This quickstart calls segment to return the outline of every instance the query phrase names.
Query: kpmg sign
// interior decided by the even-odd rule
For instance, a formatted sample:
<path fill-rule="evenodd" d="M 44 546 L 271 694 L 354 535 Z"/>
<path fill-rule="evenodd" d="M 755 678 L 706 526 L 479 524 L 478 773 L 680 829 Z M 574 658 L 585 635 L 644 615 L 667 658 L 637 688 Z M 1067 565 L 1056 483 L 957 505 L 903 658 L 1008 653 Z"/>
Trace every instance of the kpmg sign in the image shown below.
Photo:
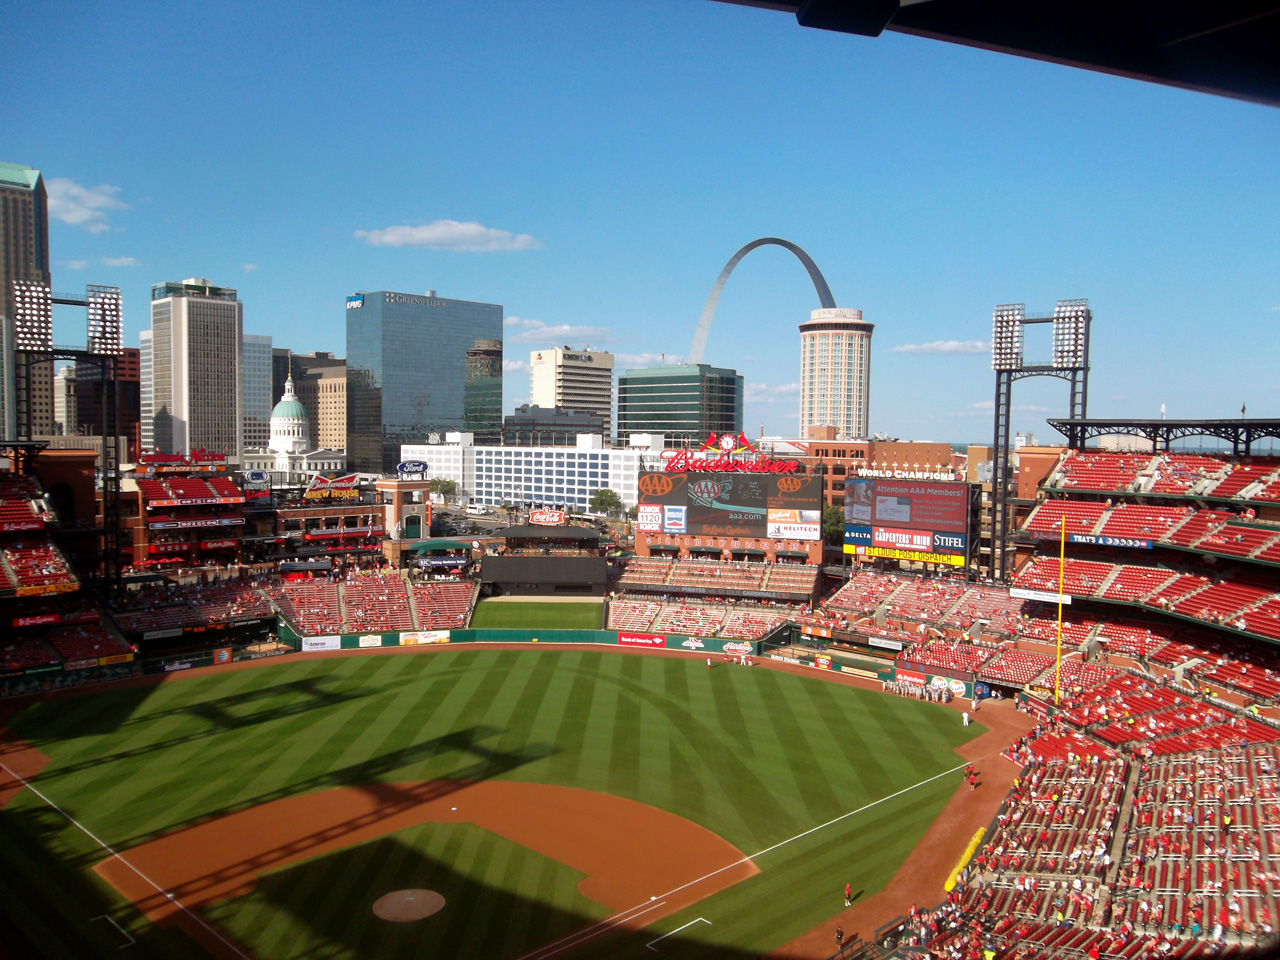
<path fill-rule="evenodd" d="M 435 307 L 443 307 L 448 304 L 443 300 L 386 292 L 384 295 L 384 303 L 399 303 Z"/>
<path fill-rule="evenodd" d="M 364 304 L 364 296 L 361 294 L 351 296 L 346 299 L 346 310 L 356 309 L 363 308 Z"/>

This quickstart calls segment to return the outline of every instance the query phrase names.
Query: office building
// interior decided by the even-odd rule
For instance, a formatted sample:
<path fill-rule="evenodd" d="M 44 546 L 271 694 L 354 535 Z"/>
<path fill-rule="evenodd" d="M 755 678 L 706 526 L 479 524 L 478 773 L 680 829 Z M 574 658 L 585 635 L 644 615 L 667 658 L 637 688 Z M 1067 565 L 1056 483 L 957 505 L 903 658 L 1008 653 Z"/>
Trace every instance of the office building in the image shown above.
<path fill-rule="evenodd" d="M 690 442 L 701 442 L 711 433 L 740 433 L 743 429 L 744 380 L 735 370 L 702 364 L 677 364 L 627 371 L 618 378 L 617 432 L 620 439 L 633 434 L 664 434 L 668 446 L 682 446 Z"/>
<path fill-rule="evenodd" d="M 462 431 L 469 423 L 483 425 L 496 443 L 501 427 L 501 348 L 503 309 L 501 305 L 442 298 L 432 291 L 419 295 L 380 290 L 361 292 L 346 298 L 347 351 L 347 418 L 346 445 L 349 469 L 370 473 L 392 473 L 399 461 L 401 444 L 430 440 L 430 436 Z"/>
<path fill-rule="evenodd" d="M 833 426 L 839 439 L 847 440 L 868 437 L 870 362 L 873 325 L 863 321 L 861 310 L 842 308 L 825 308 L 812 311 L 810 320 L 799 325 L 801 337 L 801 384 L 799 426 L 800 440 L 810 439 L 816 427 Z"/>
<path fill-rule="evenodd" d="M 30 409 L 23 408 L 22 435 L 27 437 L 53 433 L 53 366 L 51 361 L 26 365 L 19 349 L 17 333 L 24 320 L 18 316 L 19 300 L 23 300 L 27 310 L 36 310 L 38 324 L 52 323 L 52 304 L 48 296 L 51 280 L 49 254 L 47 193 L 40 171 L 16 164 L 0 162 L 0 437 L 13 439 L 19 436 L 17 390 L 30 388 Z M 26 296 L 15 291 L 15 285 L 30 285 L 43 290 L 44 297 Z"/>
<path fill-rule="evenodd" d="M 426 465 L 425 477 L 454 481 L 458 485 L 459 495 L 476 503 L 500 508 L 503 504 L 555 507 L 580 512 L 588 509 L 592 493 L 606 488 L 616 492 L 627 507 L 636 505 L 638 497 L 637 480 L 641 469 L 661 469 L 662 437 L 652 438 L 652 444 L 606 449 L 599 435 L 582 435 L 568 448 L 548 448 L 536 446 L 477 446 L 469 433 L 447 433 L 439 443 L 409 444 L 400 447 L 399 456 L 402 461 L 417 461 Z"/>
<path fill-rule="evenodd" d="M 218 287 L 205 278 L 189 278 L 183 281 L 156 284 L 152 287 L 150 337 L 144 340 L 144 347 L 149 353 L 150 385 L 149 391 L 150 449 L 156 452 L 189 454 L 198 448 L 225 455 L 234 462 L 240 463 L 242 422 L 241 401 L 241 347 L 243 336 L 243 311 L 235 289 Z"/>
<path fill-rule="evenodd" d="M 78 434 L 78 423 L 76 397 L 76 369 L 74 365 L 68 365 L 56 371 L 53 378 L 54 436 L 72 436 Z"/>
<path fill-rule="evenodd" d="M 574 351 L 567 347 L 533 351 L 530 355 L 531 385 L 530 404 L 544 408 L 563 408 L 595 414 L 603 419 L 605 436 L 612 437 L 613 376 L 614 358 L 611 353 L 588 350 Z"/>
<path fill-rule="evenodd" d="M 531 404 L 525 404 L 515 409 L 514 413 L 506 416 L 503 423 L 502 442 L 503 446 L 574 446 L 579 435 L 596 435 L 607 440 L 605 420 L 595 413 L 561 408 L 546 408 Z"/>
<path fill-rule="evenodd" d="M 270 437 L 270 424 L 272 409 L 272 337 L 246 334 L 242 337 L 241 370 L 241 402 L 242 432 L 241 449 L 267 447 Z"/>
<path fill-rule="evenodd" d="M 75 388 L 77 419 L 80 433 L 88 435 L 101 435 L 103 428 L 105 393 L 108 389 L 114 390 L 118 431 L 118 436 L 128 439 L 128 462 L 135 460 L 140 448 L 141 398 L 141 351 L 136 348 L 123 348 L 116 357 L 114 377 L 104 383 L 101 366 L 95 363 L 77 363 L 75 370 Z"/>

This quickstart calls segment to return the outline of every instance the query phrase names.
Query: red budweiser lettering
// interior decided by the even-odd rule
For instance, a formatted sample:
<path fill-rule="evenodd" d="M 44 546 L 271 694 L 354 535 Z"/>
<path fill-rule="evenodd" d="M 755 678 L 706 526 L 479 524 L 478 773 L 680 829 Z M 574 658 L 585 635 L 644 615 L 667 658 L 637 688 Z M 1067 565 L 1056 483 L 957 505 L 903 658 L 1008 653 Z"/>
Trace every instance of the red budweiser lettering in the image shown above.
<path fill-rule="evenodd" d="M 798 461 L 791 460 L 783 461 L 764 456 L 759 457 L 754 460 L 732 460 L 726 453 L 714 459 L 704 459 L 695 457 L 688 451 L 665 451 L 663 455 L 664 471 L 672 473 L 697 472 L 751 473 L 768 474 L 783 474 L 796 472 L 800 465 Z"/>

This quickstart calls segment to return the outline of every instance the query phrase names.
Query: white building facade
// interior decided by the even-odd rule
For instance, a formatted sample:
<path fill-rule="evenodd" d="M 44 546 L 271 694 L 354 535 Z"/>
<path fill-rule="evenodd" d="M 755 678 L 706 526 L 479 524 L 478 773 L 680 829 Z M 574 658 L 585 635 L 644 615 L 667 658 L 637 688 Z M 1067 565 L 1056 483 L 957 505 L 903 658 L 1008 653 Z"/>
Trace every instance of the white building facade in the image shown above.
<path fill-rule="evenodd" d="M 459 495 L 479 504 L 496 507 L 506 504 L 521 505 L 562 506 L 571 511 L 586 511 L 592 494 L 606 488 L 615 492 L 627 507 L 635 506 L 638 499 L 637 479 L 641 469 L 660 469 L 663 437 L 656 437 L 656 446 L 637 446 L 625 449 L 604 448 L 598 435 L 579 435 L 577 448 L 474 446 L 471 434 L 447 433 L 443 443 L 401 445 L 401 460 L 425 463 L 424 477 L 452 480 L 459 485 Z"/>
<path fill-rule="evenodd" d="M 614 357 L 610 353 L 585 349 L 578 352 L 566 347 L 532 351 L 530 355 L 531 387 L 530 404 L 545 408 L 560 408 L 588 412 L 604 418 L 604 436 L 612 436 L 613 421 Z"/>
<path fill-rule="evenodd" d="M 241 360 L 243 332 L 242 306 L 234 289 L 217 287 L 204 278 L 189 278 L 183 281 L 157 284 L 152 286 L 150 345 L 150 388 L 143 386 L 142 393 L 150 398 L 149 429 L 143 426 L 143 437 L 150 437 L 150 449 L 156 452 L 189 454 L 197 448 L 223 454 L 238 464 L 242 457 Z"/>
<path fill-rule="evenodd" d="M 850 440 L 869 437 L 869 397 L 871 342 L 874 325 L 863 321 L 861 310 L 843 308 L 825 308 L 812 311 L 810 320 L 799 325 L 801 343 L 800 440 L 810 439 L 812 427 L 835 426 L 838 439 Z"/>

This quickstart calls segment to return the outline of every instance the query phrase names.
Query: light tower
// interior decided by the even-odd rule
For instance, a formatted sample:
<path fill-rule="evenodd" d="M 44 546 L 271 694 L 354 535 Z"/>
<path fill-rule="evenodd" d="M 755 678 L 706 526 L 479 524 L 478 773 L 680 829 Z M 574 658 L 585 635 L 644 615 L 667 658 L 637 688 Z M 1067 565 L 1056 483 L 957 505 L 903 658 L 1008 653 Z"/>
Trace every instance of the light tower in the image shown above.
<path fill-rule="evenodd" d="M 1005 547 L 1007 536 L 1011 446 L 1011 416 L 1012 382 L 1029 377 L 1046 376 L 1067 380 L 1070 385 L 1070 419 L 1081 419 L 1086 416 L 1089 361 L 1089 339 L 1092 316 L 1087 299 L 1059 300 L 1052 314 L 1026 314 L 1024 303 L 998 305 L 993 313 L 992 366 L 996 374 L 992 484 L 993 521 L 991 571 L 994 580 L 1006 579 Z M 1052 323 L 1052 357 L 1025 360 L 1023 353 L 1025 325 Z"/>

